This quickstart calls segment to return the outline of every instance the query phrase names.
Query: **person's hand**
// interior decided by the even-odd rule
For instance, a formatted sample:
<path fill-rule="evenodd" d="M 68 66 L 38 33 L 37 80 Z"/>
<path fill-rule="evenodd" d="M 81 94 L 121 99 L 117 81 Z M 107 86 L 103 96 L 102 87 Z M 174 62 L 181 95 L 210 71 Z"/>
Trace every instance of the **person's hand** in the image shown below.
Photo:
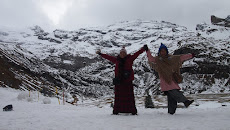
<path fill-rule="evenodd" d="M 192 53 L 192 57 L 195 57 L 195 53 Z"/>
<path fill-rule="evenodd" d="M 96 51 L 96 54 L 101 55 L 101 50 L 100 49 Z"/>
<path fill-rule="evenodd" d="M 145 51 L 148 51 L 148 47 L 149 46 L 145 45 L 143 47 Z"/>

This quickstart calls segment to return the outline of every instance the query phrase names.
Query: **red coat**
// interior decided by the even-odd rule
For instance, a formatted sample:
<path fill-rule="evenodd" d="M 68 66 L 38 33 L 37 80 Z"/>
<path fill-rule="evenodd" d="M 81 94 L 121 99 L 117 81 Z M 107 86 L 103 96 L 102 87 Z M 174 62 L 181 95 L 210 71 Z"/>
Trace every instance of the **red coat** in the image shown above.
<path fill-rule="evenodd" d="M 131 73 L 129 77 L 130 78 L 128 78 L 123 82 L 128 82 L 134 80 L 134 73 L 132 68 L 133 62 L 139 55 L 145 51 L 143 48 L 141 49 L 132 55 L 130 55 L 130 54 L 126 56 L 126 61 L 124 66 L 124 70 L 126 71 L 130 71 Z M 115 69 L 115 77 L 119 76 L 118 75 L 119 69 L 119 65 L 120 61 L 116 59 L 118 58 L 117 57 L 106 55 L 108 54 L 101 54 L 102 57 L 110 61 L 115 64 L 116 64 Z"/>
<path fill-rule="evenodd" d="M 134 73 L 132 68 L 133 62 L 140 54 L 144 52 L 144 51 L 143 47 L 142 49 L 132 55 L 127 55 L 126 58 L 124 65 L 124 71 L 129 71 L 131 72 L 128 78 L 127 78 L 120 83 L 122 84 L 116 85 L 115 86 L 115 97 L 113 113 L 129 113 L 136 114 L 137 112 L 137 110 L 135 104 L 133 88 L 132 80 L 134 80 Z M 115 76 L 118 76 L 120 60 L 117 59 L 117 57 L 110 56 L 105 54 L 101 54 L 102 57 L 109 60 L 115 64 L 116 64 L 115 69 Z"/>

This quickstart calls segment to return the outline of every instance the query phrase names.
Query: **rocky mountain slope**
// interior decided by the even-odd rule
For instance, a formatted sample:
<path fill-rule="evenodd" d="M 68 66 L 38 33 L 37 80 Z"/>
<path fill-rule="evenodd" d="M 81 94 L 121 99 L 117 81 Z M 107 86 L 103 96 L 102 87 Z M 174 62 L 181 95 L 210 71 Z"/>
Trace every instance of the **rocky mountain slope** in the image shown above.
<path fill-rule="evenodd" d="M 185 81 L 180 85 L 185 93 L 206 93 L 213 92 L 218 93 L 229 92 L 230 88 L 229 82 L 230 66 L 229 68 L 230 58 L 230 30 L 229 28 L 212 25 L 202 24 L 197 25 L 196 31 L 191 31 L 184 27 L 169 22 L 147 21 L 135 20 L 137 21 L 126 21 L 118 23 L 102 28 L 87 28 L 71 31 L 57 29 L 52 32 L 47 32 L 37 25 L 33 27 L 21 30 L 10 30 L 4 27 L 0 28 L 0 57 L 1 63 L 0 70 L 1 74 L 0 81 L 1 86 L 12 87 L 20 89 L 37 90 L 50 95 L 55 94 L 55 86 L 60 92 L 64 91 L 77 96 L 97 97 L 104 96 L 113 95 L 113 87 L 112 82 L 114 65 L 108 61 L 101 58 L 95 54 L 96 49 L 100 49 L 105 53 L 116 56 L 123 45 L 125 45 L 128 53 L 133 53 L 140 49 L 144 44 L 148 45 L 153 55 L 157 54 L 160 43 L 166 44 L 169 48 L 170 54 L 196 53 L 196 58 L 185 62 L 181 71 Z M 149 67 L 146 54 L 144 52 L 135 60 L 133 68 L 135 73 L 135 78 L 134 82 L 136 95 L 145 95 L 147 92 L 151 94 L 159 94 L 159 80 L 156 73 Z"/>
<path fill-rule="evenodd" d="M 212 24 L 226 27 L 230 27 L 230 15 L 225 18 L 226 19 L 215 17 L 217 16 L 212 15 L 211 18 L 211 22 Z"/>

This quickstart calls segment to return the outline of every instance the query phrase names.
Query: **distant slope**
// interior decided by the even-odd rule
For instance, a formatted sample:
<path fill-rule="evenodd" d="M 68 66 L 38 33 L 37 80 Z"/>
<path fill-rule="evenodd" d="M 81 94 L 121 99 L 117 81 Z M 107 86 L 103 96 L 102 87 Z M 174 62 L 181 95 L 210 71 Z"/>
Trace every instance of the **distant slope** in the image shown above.
<path fill-rule="evenodd" d="M 13 57 L 4 57 L 9 60 L 13 59 L 22 67 L 27 69 L 37 77 L 48 82 L 54 86 L 58 86 L 60 89 L 65 88 L 66 91 L 72 94 L 96 97 L 109 95 L 113 95 L 113 87 L 112 82 L 114 65 L 96 55 L 95 51 L 100 48 L 104 54 L 117 55 L 121 47 L 125 45 L 129 53 L 133 53 L 140 49 L 144 44 L 148 45 L 153 55 L 156 55 L 160 44 L 163 43 L 167 45 L 171 54 L 196 53 L 196 58 L 185 62 L 182 69 L 184 81 L 181 85 L 182 89 L 187 93 L 216 92 L 214 93 L 229 92 L 230 87 L 229 70 L 230 46 L 229 42 L 230 38 L 230 32 L 228 28 L 220 27 L 212 25 L 202 24 L 198 24 L 196 32 L 191 31 L 184 27 L 169 22 L 145 21 L 138 20 L 134 21 L 127 21 L 118 23 L 102 28 L 86 28 L 73 31 L 55 30 L 52 32 L 47 32 L 38 26 L 33 27 L 19 31 L 0 29 L 0 43 L 1 51 Z M 139 95 L 143 95 L 147 92 L 159 94 L 159 81 L 153 70 L 148 65 L 146 54 L 142 54 L 135 60 L 133 68 L 135 72 L 135 94 Z M 18 82 L 18 88 L 25 86 Z M 13 69 L 9 71 L 15 72 Z"/>

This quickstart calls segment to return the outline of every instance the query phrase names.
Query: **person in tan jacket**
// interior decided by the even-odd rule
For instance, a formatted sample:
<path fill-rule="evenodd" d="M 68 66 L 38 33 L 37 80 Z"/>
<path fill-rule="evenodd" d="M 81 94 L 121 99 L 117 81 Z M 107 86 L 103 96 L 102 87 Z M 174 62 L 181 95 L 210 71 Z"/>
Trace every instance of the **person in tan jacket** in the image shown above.
<path fill-rule="evenodd" d="M 187 107 L 195 101 L 193 100 L 189 100 L 183 95 L 181 91 L 178 91 L 181 89 L 178 84 L 174 79 L 174 73 L 176 73 L 180 74 L 180 67 L 181 67 L 183 62 L 194 57 L 194 54 L 174 55 L 170 55 L 169 56 L 167 47 L 163 44 L 161 42 L 161 45 L 158 52 L 158 56 L 154 57 L 151 54 L 150 50 L 146 51 L 149 63 L 152 64 L 154 69 L 158 72 L 160 79 L 160 83 L 161 91 L 162 91 L 167 95 L 168 103 L 168 113 L 170 114 L 174 114 L 176 111 L 177 106 L 177 102 L 183 102 L 186 108 Z M 148 48 L 146 44 L 144 48 Z"/>

